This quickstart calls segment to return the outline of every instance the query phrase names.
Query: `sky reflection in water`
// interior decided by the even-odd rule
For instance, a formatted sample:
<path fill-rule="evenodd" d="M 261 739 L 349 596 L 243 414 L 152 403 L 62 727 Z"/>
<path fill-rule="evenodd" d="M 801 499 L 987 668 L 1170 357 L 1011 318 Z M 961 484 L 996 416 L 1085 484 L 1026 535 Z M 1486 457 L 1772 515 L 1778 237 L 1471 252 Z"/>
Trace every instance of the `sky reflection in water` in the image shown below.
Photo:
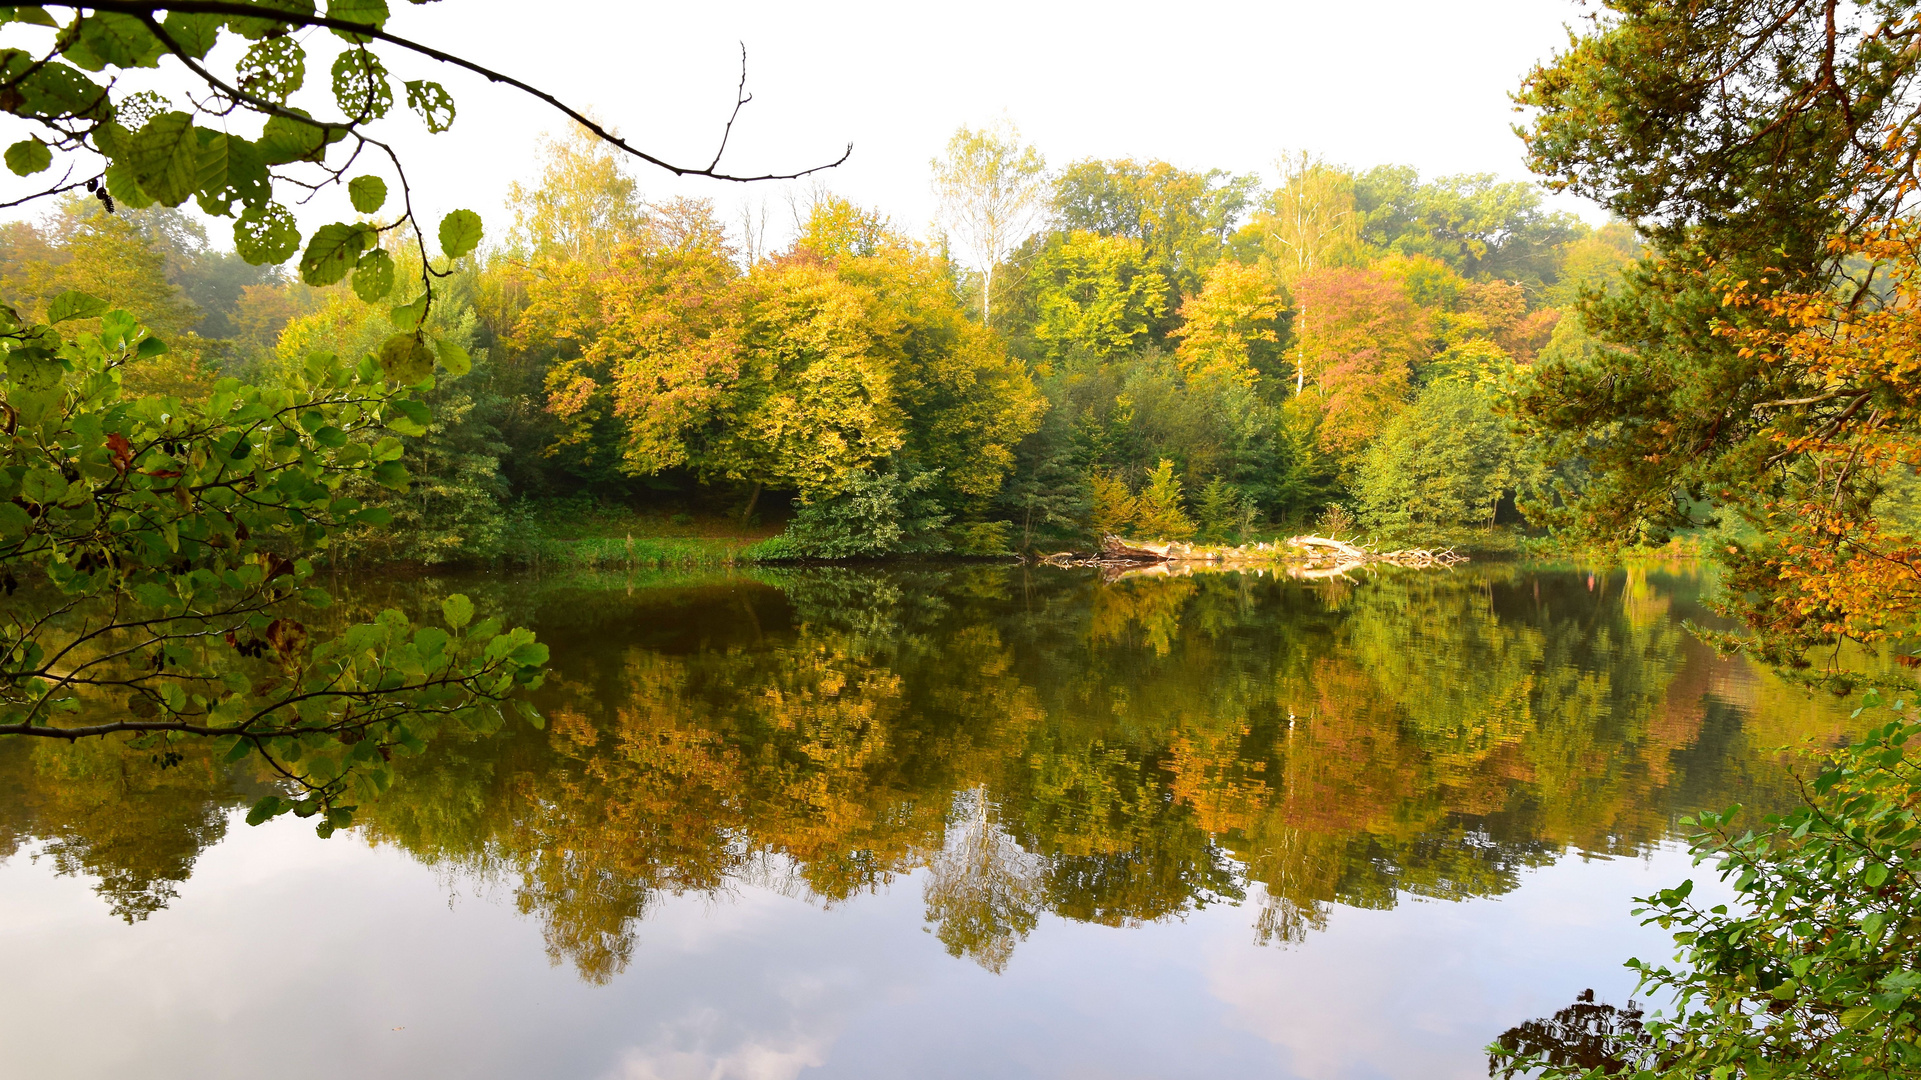
<path fill-rule="evenodd" d="M 686 582 L 427 580 L 360 589 L 357 605 L 421 605 L 460 589 L 554 644 L 548 731 L 430 749 L 352 836 L 322 842 L 288 818 L 251 830 L 230 816 L 259 782 L 195 758 L 169 770 L 85 749 L 0 747 L 0 897 L 0 1076 L 499 1076 L 503 1077 L 1126 1076 L 1472 1077 L 1486 1074 L 1481 1047 L 1511 1024 L 1556 1010 L 1588 986 L 1619 1002 L 1631 988 L 1620 960 L 1666 950 L 1626 914 L 1630 897 L 1688 875 L 1686 856 L 1661 843 L 1675 815 L 1706 805 L 1768 806 L 1792 797 L 1778 745 L 1843 737 L 1846 713 L 1710 653 L 1680 631 L 1701 585 L 1688 571 L 1601 575 L 1499 565 L 1313 587 L 1237 575 L 1102 583 L 1091 574 L 1004 568 L 791 572 Z"/>

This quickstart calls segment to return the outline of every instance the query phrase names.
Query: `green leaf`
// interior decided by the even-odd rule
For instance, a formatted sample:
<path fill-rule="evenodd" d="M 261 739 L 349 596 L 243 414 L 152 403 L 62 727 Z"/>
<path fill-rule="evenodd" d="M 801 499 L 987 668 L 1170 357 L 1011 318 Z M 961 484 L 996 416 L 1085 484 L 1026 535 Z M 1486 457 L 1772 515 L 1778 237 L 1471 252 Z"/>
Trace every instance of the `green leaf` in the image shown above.
<path fill-rule="evenodd" d="M 216 42 L 222 21 L 221 16 L 178 12 L 170 12 L 161 24 L 163 29 L 185 55 L 196 60 L 204 59 Z"/>
<path fill-rule="evenodd" d="M 234 223 L 235 250 L 251 265 L 276 265 L 284 262 L 300 249 L 300 236 L 297 223 L 291 212 L 277 203 L 269 202 L 244 210 Z"/>
<path fill-rule="evenodd" d="M 377 238 L 370 228 L 359 224 L 334 223 L 321 227 L 310 240 L 300 262 L 302 279 L 309 285 L 324 286 L 338 283 L 353 269 L 360 255 Z"/>
<path fill-rule="evenodd" d="M 389 11 L 385 0 L 329 0 L 326 11 L 328 18 L 382 28 L 389 17 Z M 366 36 L 335 28 L 329 28 L 333 34 L 351 42 L 360 43 L 372 40 Z"/>
<path fill-rule="evenodd" d="M 424 121 L 430 132 L 439 133 L 448 130 L 455 119 L 456 111 L 452 96 L 437 81 L 413 80 L 405 83 L 407 103 Z"/>
<path fill-rule="evenodd" d="M 438 236 L 443 253 L 450 258 L 457 258 L 469 254 L 477 248 L 484 234 L 480 216 L 470 210 L 460 209 L 450 213 L 443 218 L 438 230 Z"/>
<path fill-rule="evenodd" d="M 49 324 L 56 324 L 75 319 L 96 318 L 109 309 L 109 302 L 77 290 L 67 290 L 58 295 L 48 306 L 46 319 Z"/>
<path fill-rule="evenodd" d="M 1886 864 L 1876 863 L 1868 867 L 1864 876 L 1865 882 L 1869 888 L 1879 888 L 1887 879 L 1889 875 L 1889 869 Z"/>
<path fill-rule="evenodd" d="M 434 354 L 415 334 L 397 333 L 388 338 L 381 348 L 379 362 L 390 384 L 410 386 L 420 383 L 433 372 Z"/>
<path fill-rule="evenodd" d="M 385 117 L 393 105 L 393 93 L 386 69 L 375 54 L 363 48 L 346 50 L 336 60 L 332 68 L 332 87 L 337 104 L 344 115 L 356 123 Z"/>
<path fill-rule="evenodd" d="M 389 402 L 390 411 L 385 420 L 386 426 L 399 434 L 416 437 L 426 434 L 427 425 L 431 418 L 431 411 L 425 403 L 405 398 L 397 398 Z"/>
<path fill-rule="evenodd" d="M 154 608 L 164 608 L 168 606 L 174 601 L 175 597 L 166 587 L 156 582 L 146 582 L 134 588 L 133 593 L 142 602 Z"/>
<path fill-rule="evenodd" d="M 154 199 L 139 186 L 131 160 L 123 159 L 111 161 L 105 172 L 106 187 L 113 199 L 125 208 L 139 210 L 153 205 Z"/>
<path fill-rule="evenodd" d="M 388 193 L 386 184 L 383 178 L 373 175 L 364 175 L 353 178 L 348 185 L 350 201 L 357 212 L 364 214 L 374 214 L 384 205 Z"/>
<path fill-rule="evenodd" d="M 37 139 L 30 138 L 12 144 L 5 152 L 5 162 L 10 171 L 19 176 L 27 176 L 45 170 L 51 165 L 52 157 L 50 149 Z"/>
<path fill-rule="evenodd" d="M 305 76 L 305 50 L 294 36 L 277 36 L 263 39 L 250 46 L 235 67 L 239 91 L 245 94 L 278 105 L 285 104 L 289 97 L 303 85 Z"/>
<path fill-rule="evenodd" d="M 399 461 L 386 461 L 375 466 L 371 473 L 372 479 L 383 487 L 404 492 L 410 480 L 410 474 Z"/>
<path fill-rule="evenodd" d="M 238 137 L 223 134 L 218 148 L 212 146 L 208 136 L 214 134 L 201 129 L 200 189 L 196 196 L 202 211 L 214 216 L 231 216 L 236 201 L 249 208 L 264 206 L 271 200 L 272 191 L 268 170 L 257 145 Z M 208 156 L 217 151 L 224 154 L 224 168 L 214 177 L 215 162 Z"/>
<path fill-rule="evenodd" d="M 224 763 L 231 764 L 242 760 L 247 757 L 253 748 L 249 740 L 242 738 L 236 738 L 233 745 L 224 758 Z"/>
<path fill-rule="evenodd" d="M 7 76 L 19 81 L 10 89 L 17 94 L 17 104 L 10 104 L 6 110 L 17 116 L 47 118 L 78 117 L 102 121 L 111 120 L 113 107 L 104 89 L 72 66 L 55 62 L 45 63 L 30 71 L 26 53 L 20 50 L 4 50 L 11 58 L 7 63 Z"/>
<path fill-rule="evenodd" d="M 325 126 L 298 118 L 276 115 L 266 121 L 258 144 L 264 161 L 269 165 L 287 164 L 300 161 L 318 161 L 323 158 L 326 146 L 345 137 L 347 129 L 337 126 Z"/>
<path fill-rule="evenodd" d="M 537 730 L 545 729 L 545 718 L 532 703 L 524 699 L 516 698 L 513 702 L 514 707 L 530 725 Z"/>
<path fill-rule="evenodd" d="M 195 193 L 199 168 L 199 145 L 189 113 L 174 111 L 154 116 L 133 137 L 128 159 L 142 190 L 156 201 L 169 207 L 178 206 Z"/>
<path fill-rule="evenodd" d="M 443 615 L 449 627 L 458 630 L 468 625 L 472 620 L 474 613 L 474 606 L 469 598 L 463 594 L 453 594 L 443 601 L 442 606 Z"/>
<path fill-rule="evenodd" d="M 156 67 L 158 58 L 167 51 L 142 21 L 130 15 L 115 13 L 97 13 L 83 19 L 76 34 L 67 35 L 72 40 L 64 54 L 78 65 L 89 70 L 98 71 L 109 66 L 117 68 Z"/>
<path fill-rule="evenodd" d="M 269 795 L 258 800 L 249 811 L 246 818 L 247 824 L 251 826 L 257 826 L 289 809 L 289 805 L 276 796 Z"/>
<path fill-rule="evenodd" d="M 110 159 L 123 158 L 130 148 L 132 136 L 130 131 L 117 121 L 106 121 L 95 126 L 91 133 L 94 144 L 98 150 Z"/>
<path fill-rule="evenodd" d="M 435 341 L 433 346 L 441 364 L 450 374 L 457 377 L 467 374 L 471 369 L 471 361 L 464 349 L 449 340 L 442 338 Z"/>
<path fill-rule="evenodd" d="M 21 492 L 23 497 L 33 503 L 45 506 L 57 503 L 67 492 L 69 485 L 63 474 L 51 469 L 36 469 L 27 472 L 22 480 Z"/>
<path fill-rule="evenodd" d="M 11 501 L 0 502 L 0 541 L 16 541 L 26 536 L 32 524 L 32 517 L 22 508 Z"/>
<path fill-rule="evenodd" d="M 451 638 L 446 631 L 436 627 L 422 627 L 414 634 L 414 643 L 423 659 L 430 661 L 438 659 L 444 651 Z"/>
<path fill-rule="evenodd" d="M 196 127 L 195 132 L 197 143 L 194 189 L 195 193 L 219 191 L 226 186 L 229 163 L 229 137 L 224 133 Z"/>
<path fill-rule="evenodd" d="M 424 294 L 405 305 L 397 305 L 390 311 L 390 321 L 397 330 L 406 333 L 412 333 L 418 330 L 424 321 L 428 307 L 428 295 Z"/>
<path fill-rule="evenodd" d="M 234 31 L 254 41 L 276 31 L 297 32 L 300 28 L 283 20 L 265 17 L 229 16 L 226 22 Z M 316 10 L 313 0 L 255 0 L 250 6 L 259 8 L 266 12 L 279 11 L 302 15 L 313 15 Z"/>
<path fill-rule="evenodd" d="M 352 286 L 356 294 L 363 302 L 372 303 L 382 300 L 393 291 L 395 276 L 395 263 L 384 249 L 375 248 L 360 259 L 354 274 Z"/>

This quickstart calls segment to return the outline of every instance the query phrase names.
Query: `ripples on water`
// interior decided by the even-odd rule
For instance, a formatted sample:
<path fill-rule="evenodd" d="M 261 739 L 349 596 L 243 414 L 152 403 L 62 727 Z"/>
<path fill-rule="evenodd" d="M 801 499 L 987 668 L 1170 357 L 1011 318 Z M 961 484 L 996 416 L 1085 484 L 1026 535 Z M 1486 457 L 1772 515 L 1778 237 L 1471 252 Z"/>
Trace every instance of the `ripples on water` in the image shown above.
<path fill-rule="evenodd" d="M 695 579 L 431 579 L 357 586 L 338 618 L 467 591 L 490 613 L 534 626 L 555 651 L 542 731 L 429 748 L 349 837 L 321 842 L 290 818 L 249 830 L 232 812 L 265 790 L 262 779 L 194 754 L 171 768 L 109 746 L 0 746 L 0 901 L 11 913 L 0 935 L 0 1076 L 103 1075 L 287 1075 L 636 1076 L 1484 1076 L 1483 1044 L 1598 982 L 1625 996 L 1621 959 L 1664 949 L 1627 915 L 1628 899 L 1691 872 L 1669 840 L 1676 817 L 1702 807 L 1784 805 L 1794 790 L 1780 746 L 1846 738 L 1846 712 L 1704 648 L 1681 625 L 1705 617 L 1692 569 L 1585 571 L 1494 564 L 1309 585 L 1239 574 L 1101 582 L 1094 573 L 1000 567 L 799 570 Z"/>

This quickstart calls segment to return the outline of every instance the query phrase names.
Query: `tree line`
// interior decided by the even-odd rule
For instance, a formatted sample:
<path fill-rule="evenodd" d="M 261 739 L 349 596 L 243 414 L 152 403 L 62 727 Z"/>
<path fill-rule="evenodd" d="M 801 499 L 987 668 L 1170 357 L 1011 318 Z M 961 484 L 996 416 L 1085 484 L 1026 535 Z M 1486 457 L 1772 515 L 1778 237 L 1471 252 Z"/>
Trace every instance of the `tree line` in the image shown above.
<path fill-rule="evenodd" d="M 1348 170 L 1303 156 L 1284 161 L 1282 183 L 1143 160 L 1086 160 L 1055 172 L 1004 125 L 957 132 L 935 169 L 942 227 L 928 241 L 817 184 L 792 200 L 792 243 L 768 251 L 764 219 L 726 223 L 708 200 L 650 200 L 613 150 L 584 130 L 544 144 L 539 177 L 510 191 L 515 228 L 502 242 L 452 262 L 426 329 L 465 348 L 474 370 L 426 391 L 433 419 L 405 451 L 413 490 L 386 500 L 395 522 L 349 538 L 360 557 L 456 562 L 500 557 L 529 505 L 574 498 L 792 521 L 772 552 L 833 557 L 928 552 L 993 553 L 1084 544 L 1108 532 L 1223 542 L 1335 515 L 1377 533 L 1455 529 L 1507 517 L 1550 478 L 1535 447 L 1499 414 L 1502 400 L 1538 359 L 1585 348 L 1577 320 L 1563 318 L 1584 292 L 1605 288 L 1641 249 L 1633 230 L 1548 211 L 1536 186 L 1474 175 L 1425 181 L 1410 167 Z M 366 298 L 349 282 L 319 287 L 215 249 L 196 220 L 166 206 L 105 214 L 95 201 L 73 198 L 39 224 L 13 224 L 0 239 L 0 297 L 29 313 L 74 287 L 121 305 L 177 343 L 165 362 L 140 375 L 154 392 L 202 394 L 223 375 L 274 384 L 300 371 L 311 353 L 376 353 L 392 331 L 388 296 Z M 392 242 L 400 282 L 421 278 L 418 255 Z M 1001 234 L 982 241 L 980 202 L 1001 200 L 986 216 Z"/>

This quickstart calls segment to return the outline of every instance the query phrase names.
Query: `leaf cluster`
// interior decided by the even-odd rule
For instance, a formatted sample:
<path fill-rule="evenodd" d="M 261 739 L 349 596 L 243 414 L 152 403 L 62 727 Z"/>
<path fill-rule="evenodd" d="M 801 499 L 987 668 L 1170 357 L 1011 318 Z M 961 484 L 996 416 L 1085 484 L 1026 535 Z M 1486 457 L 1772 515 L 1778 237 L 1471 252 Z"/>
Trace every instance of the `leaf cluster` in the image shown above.
<path fill-rule="evenodd" d="M 1646 923 L 1672 931 L 1679 951 L 1673 964 L 1631 960 L 1646 990 L 1673 997 L 1672 1006 L 1646 1020 L 1645 1033 L 1617 1048 L 1615 1063 L 1589 1071 L 1539 1060 L 1546 1078 L 1621 1076 L 1642 1080 L 1717 1077 L 1864 1080 L 1911 1076 L 1921 1067 L 1921 889 L 1917 888 L 1914 854 L 1921 841 L 1921 767 L 1911 747 L 1921 722 L 1904 702 L 1895 702 L 1891 718 L 1838 755 L 1805 787 L 1806 804 L 1786 814 L 1767 816 L 1758 829 L 1740 830 L 1734 823 L 1739 808 L 1684 819 L 1698 863 L 1711 862 L 1736 893 L 1733 903 L 1705 905 L 1696 899 L 1691 880 L 1641 900 Z M 1870 693 L 1865 709 L 1882 704 Z"/>
<path fill-rule="evenodd" d="M 49 304 L 47 323 L 27 324 L 0 312 L 6 379 L 0 382 L 0 586 L 16 597 L 0 616 L 0 734 L 72 739 L 133 734 L 143 747 L 188 738 L 218 739 L 235 762 L 256 753 L 289 793 L 256 804 L 253 821 L 286 811 L 321 816 L 323 833 L 350 821 L 353 799 L 371 797 L 386 785 L 392 754 L 416 752 L 442 727 L 492 731 L 519 690 L 538 684 L 548 654 L 529 632 L 473 620 L 471 603 L 449 599 L 444 628 L 413 626 L 397 611 L 326 637 L 301 620 L 331 602 L 307 559 L 342 530 L 386 521 L 388 513 L 345 493 L 355 482 L 404 491 L 409 483 L 400 437 L 424 433 L 431 415 L 414 390 L 432 385 L 432 359 L 424 375 L 369 356 L 353 364 L 319 352 L 281 386 L 259 387 L 222 379 L 205 400 L 121 395 L 126 368 L 167 350 L 130 317 L 83 293 L 67 292 Z"/>

